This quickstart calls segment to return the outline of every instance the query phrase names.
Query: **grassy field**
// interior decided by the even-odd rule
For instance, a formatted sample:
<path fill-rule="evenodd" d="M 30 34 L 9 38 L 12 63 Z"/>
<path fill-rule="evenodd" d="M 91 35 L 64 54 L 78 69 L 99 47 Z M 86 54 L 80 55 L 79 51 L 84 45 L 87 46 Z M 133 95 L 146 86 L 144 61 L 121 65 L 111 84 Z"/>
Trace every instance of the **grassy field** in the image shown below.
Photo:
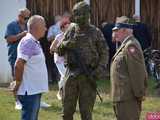
<path fill-rule="evenodd" d="M 96 120 L 115 120 L 115 118 L 112 107 L 112 104 L 109 93 L 110 93 L 110 82 L 108 81 L 102 81 L 98 83 L 98 87 L 101 94 L 103 98 L 103 103 L 101 103 L 97 96 L 97 98 L 94 109 L 93 115 L 93 119 Z M 57 100 L 56 96 L 57 90 L 57 85 L 49 87 L 51 88 L 50 93 L 44 94 L 42 99 L 46 102 L 52 105 L 50 108 L 45 109 L 41 109 L 40 112 L 39 116 L 39 120 L 61 120 L 61 102 Z M 19 120 L 20 118 L 20 111 L 14 110 L 14 99 L 11 93 L 6 90 L 7 89 L 1 88 L 0 89 L 0 120 Z M 145 120 L 146 113 L 149 112 L 155 112 L 159 111 L 160 113 L 160 98 L 158 97 L 156 97 L 155 92 L 153 88 L 154 84 L 155 84 L 152 79 L 149 82 L 148 95 L 146 99 L 143 104 L 143 109 L 141 117 L 141 120 Z M 80 120 L 80 117 L 78 108 L 77 106 L 77 110 L 74 116 L 74 120 Z"/>

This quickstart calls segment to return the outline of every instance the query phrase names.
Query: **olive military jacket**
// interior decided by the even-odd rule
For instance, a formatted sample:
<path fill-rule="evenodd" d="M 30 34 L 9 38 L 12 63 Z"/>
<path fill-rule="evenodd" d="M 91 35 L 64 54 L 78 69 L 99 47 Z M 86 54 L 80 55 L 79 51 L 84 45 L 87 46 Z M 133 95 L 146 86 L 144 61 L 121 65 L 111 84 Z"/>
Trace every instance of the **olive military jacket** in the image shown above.
<path fill-rule="evenodd" d="M 122 43 L 120 47 L 115 54 L 112 60 L 110 77 L 111 77 L 112 92 L 111 92 L 113 100 L 113 102 L 116 102 L 128 100 L 138 98 L 142 98 L 145 94 L 146 89 L 147 85 L 147 74 L 145 66 L 144 58 L 142 50 L 139 43 L 138 42 L 133 36 L 128 36 Z"/>

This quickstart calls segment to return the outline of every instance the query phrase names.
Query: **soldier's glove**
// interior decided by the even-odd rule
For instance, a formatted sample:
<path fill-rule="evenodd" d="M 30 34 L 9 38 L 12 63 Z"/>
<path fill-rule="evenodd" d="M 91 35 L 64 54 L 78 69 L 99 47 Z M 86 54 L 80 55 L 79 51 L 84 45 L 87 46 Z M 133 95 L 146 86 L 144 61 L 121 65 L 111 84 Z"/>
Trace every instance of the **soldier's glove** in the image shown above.
<path fill-rule="evenodd" d="M 63 41 L 63 46 L 65 46 L 65 47 L 70 49 L 75 48 L 75 44 L 76 42 L 72 40 L 68 40 L 70 41 Z"/>

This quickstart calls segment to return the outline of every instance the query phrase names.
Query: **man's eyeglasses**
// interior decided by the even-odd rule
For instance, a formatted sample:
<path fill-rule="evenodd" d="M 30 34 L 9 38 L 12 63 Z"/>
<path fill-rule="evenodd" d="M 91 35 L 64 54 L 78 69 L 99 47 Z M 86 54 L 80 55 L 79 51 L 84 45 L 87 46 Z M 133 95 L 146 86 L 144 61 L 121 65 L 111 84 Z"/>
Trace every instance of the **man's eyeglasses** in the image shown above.
<path fill-rule="evenodd" d="M 26 17 L 22 15 L 20 15 L 24 20 L 28 20 L 29 18 L 30 17 Z"/>
<path fill-rule="evenodd" d="M 28 20 L 30 18 L 28 17 L 24 17 L 24 20 Z"/>

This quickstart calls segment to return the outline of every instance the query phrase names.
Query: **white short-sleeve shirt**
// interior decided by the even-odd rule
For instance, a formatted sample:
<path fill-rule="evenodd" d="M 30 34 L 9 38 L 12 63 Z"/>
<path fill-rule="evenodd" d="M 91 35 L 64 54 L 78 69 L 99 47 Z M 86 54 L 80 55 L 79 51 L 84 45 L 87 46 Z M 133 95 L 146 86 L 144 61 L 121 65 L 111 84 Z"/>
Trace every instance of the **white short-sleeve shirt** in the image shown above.
<path fill-rule="evenodd" d="M 26 91 L 28 95 L 38 94 L 40 93 L 47 92 L 48 90 L 48 75 L 46 66 L 45 61 L 45 57 L 43 53 L 42 49 L 38 40 L 36 40 L 30 33 L 26 33 L 28 34 L 24 37 L 23 37 L 18 46 L 17 51 L 17 58 L 20 58 L 26 61 L 26 63 L 24 67 L 23 77 L 22 82 L 20 86 L 17 94 L 20 95 L 25 95 Z"/>

